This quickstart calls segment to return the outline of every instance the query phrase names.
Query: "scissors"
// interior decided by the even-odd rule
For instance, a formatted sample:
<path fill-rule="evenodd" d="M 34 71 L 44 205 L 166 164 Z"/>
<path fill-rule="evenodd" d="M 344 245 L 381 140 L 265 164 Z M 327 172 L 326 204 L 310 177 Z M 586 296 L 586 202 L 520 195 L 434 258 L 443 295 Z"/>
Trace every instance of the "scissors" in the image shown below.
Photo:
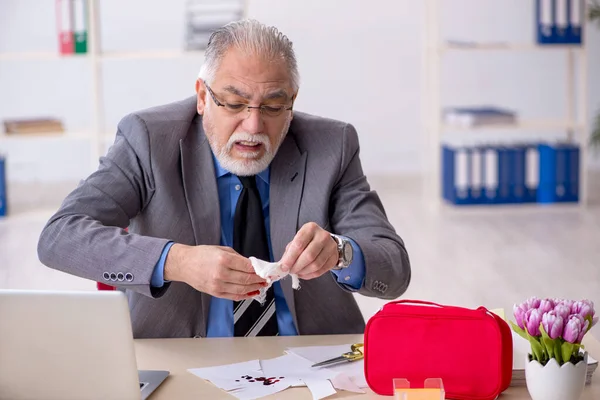
<path fill-rule="evenodd" d="M 340 356 L 317 363 L 310 367 L 317 367 L 328 366 L 348 362 L 356 361 L 364 358 L 364 354 L 363 350 L 364 343 L 351 344 L 351 351 L 344 353 Z"/>

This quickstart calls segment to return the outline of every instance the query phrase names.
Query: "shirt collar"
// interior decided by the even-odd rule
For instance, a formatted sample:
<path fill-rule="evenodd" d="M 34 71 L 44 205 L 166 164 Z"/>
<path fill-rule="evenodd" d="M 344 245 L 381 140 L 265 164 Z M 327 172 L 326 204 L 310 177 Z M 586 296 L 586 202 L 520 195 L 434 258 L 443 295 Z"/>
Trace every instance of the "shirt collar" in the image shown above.
<path fill-rule="evenodd" d="M 217 179 L 225 176 L 229 174 L 231 174 L 231 172 L 222 167 L 214 154 L 214 153 L 211 152 L 213 159 L 214 166 Z M 258 177 L 262 179 L 268 186 L 270 182 L 270 165 L 269 167 L 258 174 Z"/>

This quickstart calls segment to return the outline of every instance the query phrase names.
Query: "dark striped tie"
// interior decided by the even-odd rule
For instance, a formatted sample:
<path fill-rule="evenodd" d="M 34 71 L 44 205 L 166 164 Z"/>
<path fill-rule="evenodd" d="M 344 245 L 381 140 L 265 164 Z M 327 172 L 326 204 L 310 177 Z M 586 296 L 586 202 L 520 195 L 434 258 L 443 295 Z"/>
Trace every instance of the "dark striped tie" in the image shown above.
<path fill-rule="evenodd" d="M 255 176 L 239 177 L 243 187 L 237 204 L 234 218 L 233 247 L 238 253 L 246 257 L 252 256 L 265 261 L 270 261 L 265 224 L 262 209 L 262 204 L 256 184 Z M 240 302 L 234 302 L 234 336 L 273 336 L 278 334 L 278 330 L 274 300 L 273 287 L 269 287 L 264 305 L 252 299 L 248 299 Z"/>

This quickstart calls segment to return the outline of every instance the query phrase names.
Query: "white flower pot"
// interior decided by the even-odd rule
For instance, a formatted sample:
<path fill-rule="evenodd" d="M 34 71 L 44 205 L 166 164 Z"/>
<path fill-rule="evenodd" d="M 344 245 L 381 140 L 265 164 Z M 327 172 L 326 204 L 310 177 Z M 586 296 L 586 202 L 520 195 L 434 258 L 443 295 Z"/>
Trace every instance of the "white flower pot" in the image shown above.
<path fill-rule="evenodd" d="M 533 400 L 578 400 L 582 394 L 585 384 L 588 355 L 585 351 L 583 360 L 574 365 L 571 363 L 566 363 L 559 367 L 557 360 L 551 359 L 544 367 L 538 361 L 529 361 L 529 356 L 527 356 L 525 373 L 527 388 Z"/>

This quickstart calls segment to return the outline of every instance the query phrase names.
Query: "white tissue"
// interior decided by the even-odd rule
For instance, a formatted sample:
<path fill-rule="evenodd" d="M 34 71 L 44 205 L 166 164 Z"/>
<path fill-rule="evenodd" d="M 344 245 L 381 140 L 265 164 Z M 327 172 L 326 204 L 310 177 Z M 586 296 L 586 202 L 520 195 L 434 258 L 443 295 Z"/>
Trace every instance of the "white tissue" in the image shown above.
<path fill-rule="evenodd" d="M 266 292 L 271 287 L 272 283 L 284 278 L 289 275 L 292 277 L 292 287 L 295 289 L 299 289 L 299 279 L 297 275 L 282 270 L 281 265 L 277 262 L 273 263 L 258 259 L 254 257 L 249 257 L 250 260 L 257 275 L 261 277 L 267 281 L 267 286 L 259 290 L 259 294 L 253 297 L 257 302 L 264 303 L 266 299 Z"/>

